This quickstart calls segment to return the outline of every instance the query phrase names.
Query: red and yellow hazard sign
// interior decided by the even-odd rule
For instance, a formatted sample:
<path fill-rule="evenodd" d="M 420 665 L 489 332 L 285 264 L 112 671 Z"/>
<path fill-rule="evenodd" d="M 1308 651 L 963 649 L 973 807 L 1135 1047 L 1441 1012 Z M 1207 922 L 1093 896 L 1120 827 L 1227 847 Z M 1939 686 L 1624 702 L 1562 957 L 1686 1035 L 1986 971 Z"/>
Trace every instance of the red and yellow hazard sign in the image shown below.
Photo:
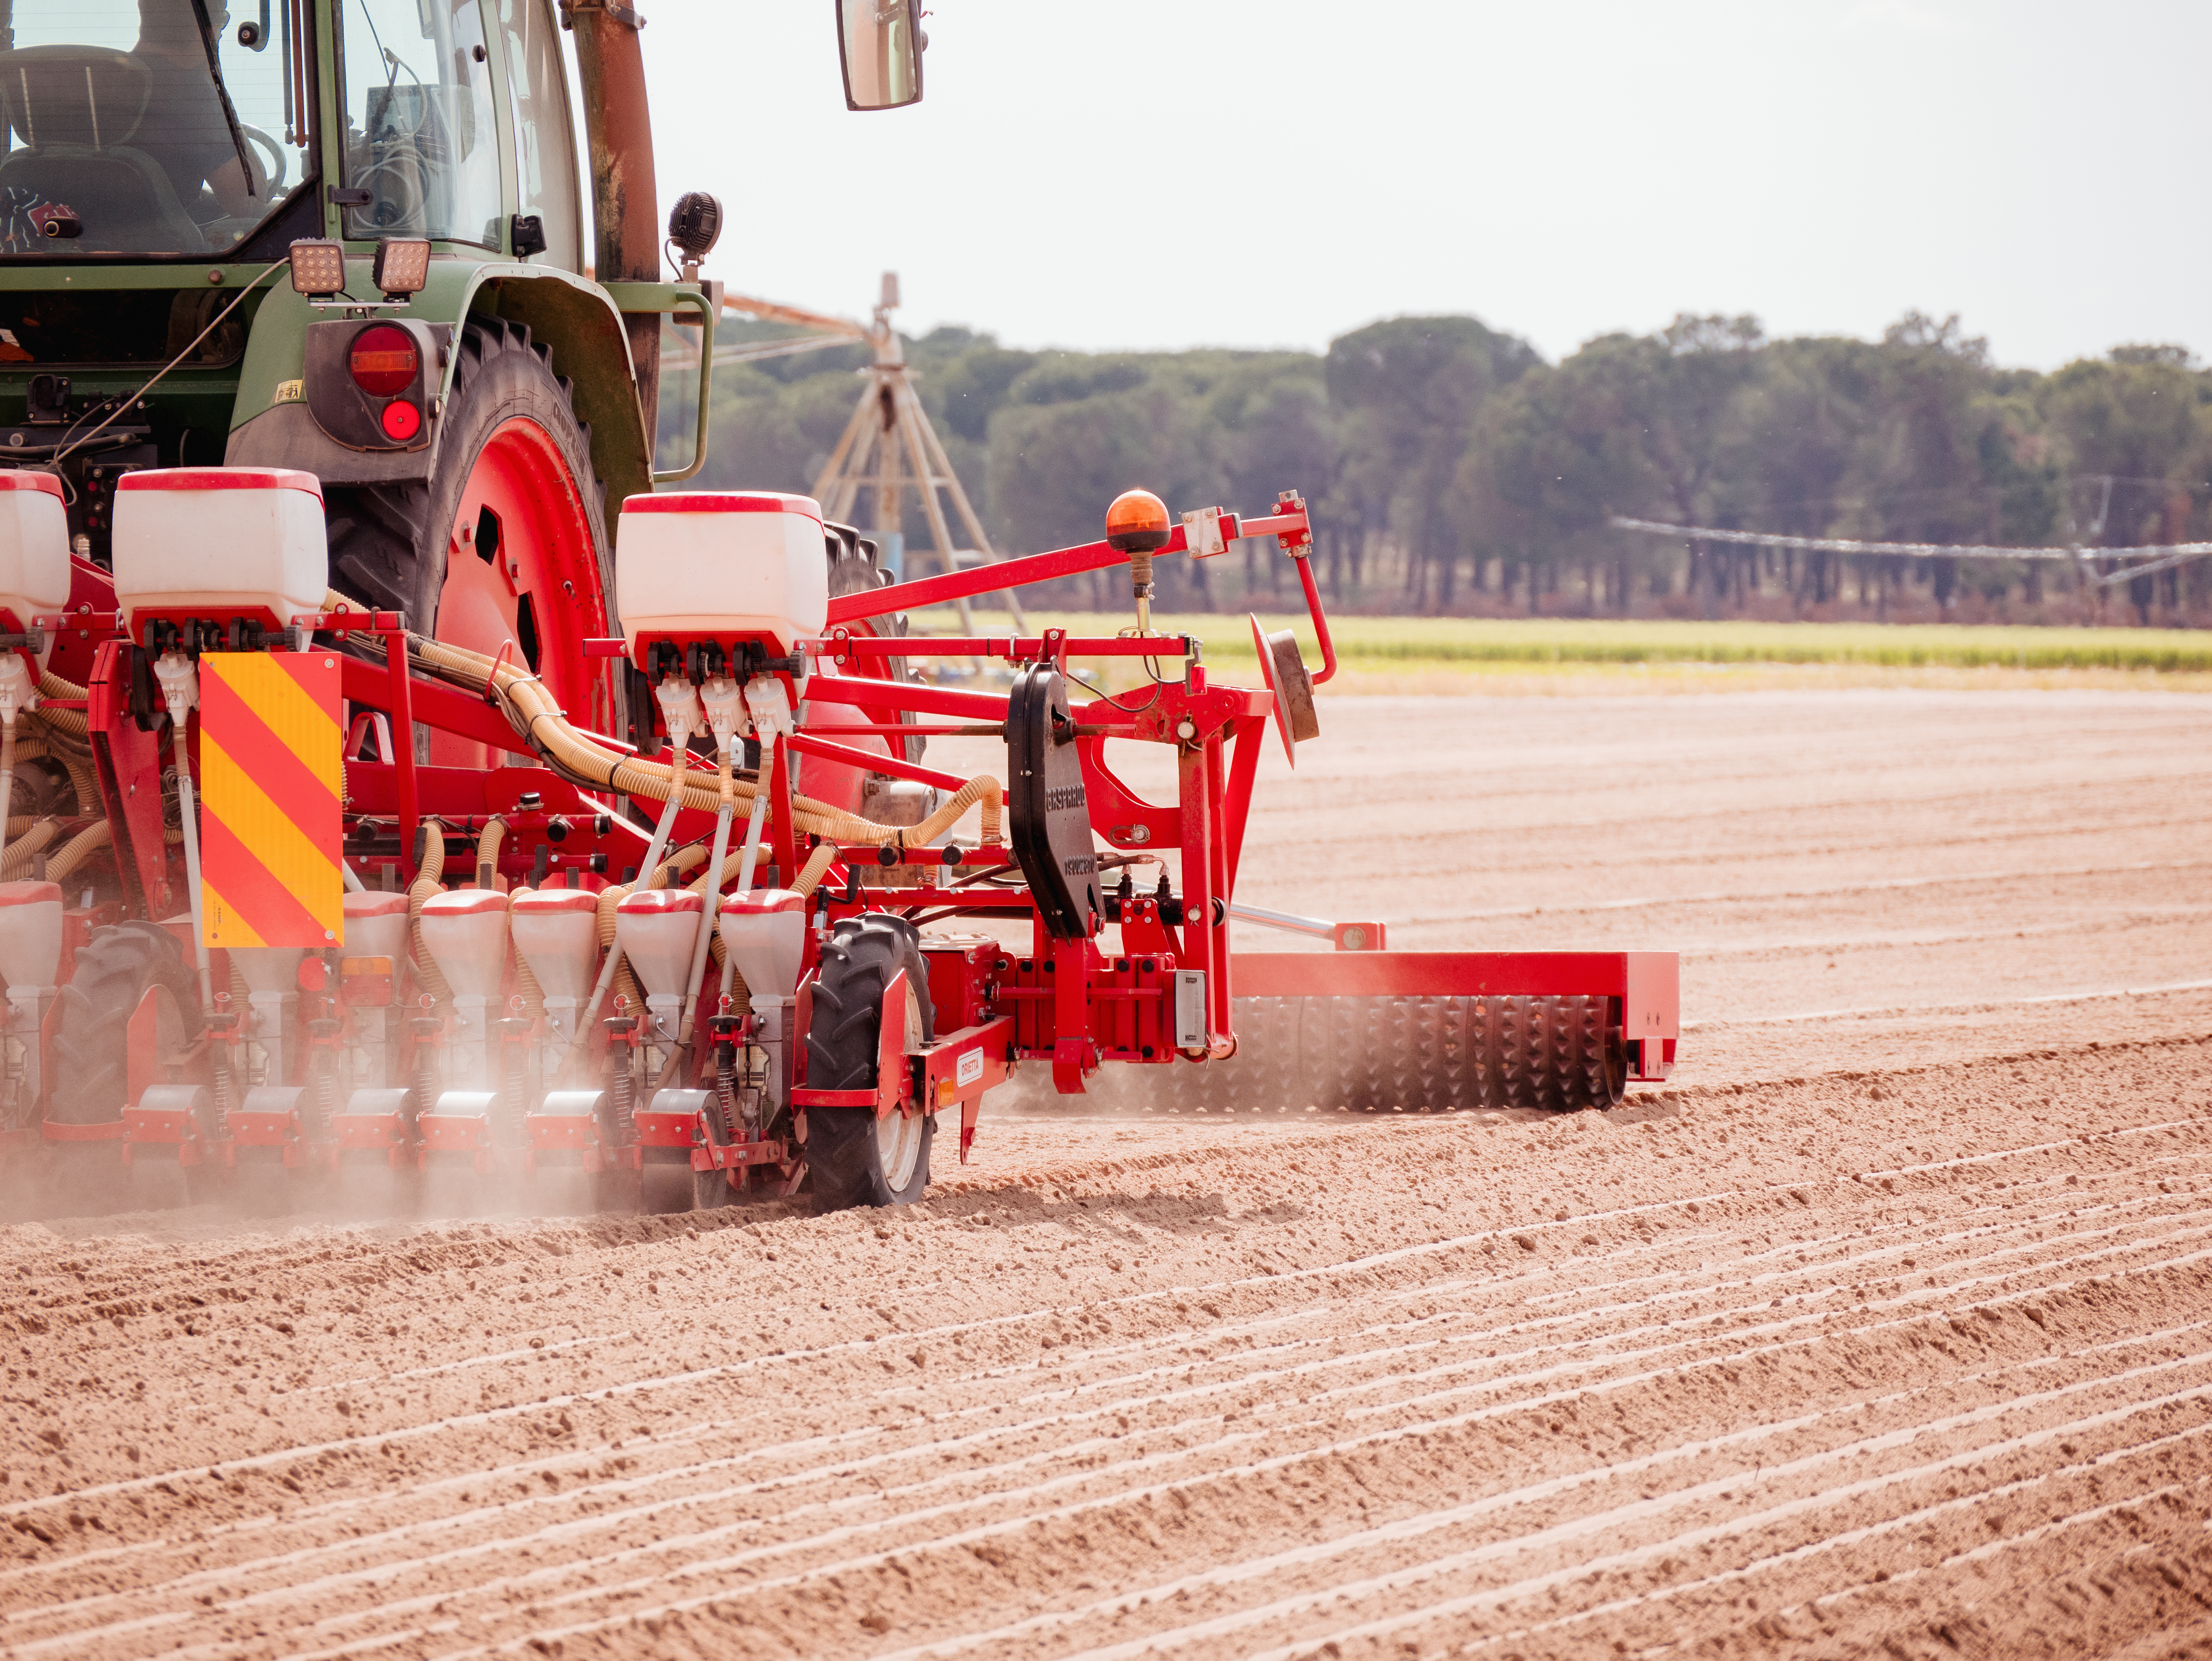
<path fill-rule="evenodd" d="M 341 673 L 334 654 L 206 653 L 200 658 L 201 720 L 199 763 L 204 942 L 210 946 L 323 946 L 343 943 Z"/>

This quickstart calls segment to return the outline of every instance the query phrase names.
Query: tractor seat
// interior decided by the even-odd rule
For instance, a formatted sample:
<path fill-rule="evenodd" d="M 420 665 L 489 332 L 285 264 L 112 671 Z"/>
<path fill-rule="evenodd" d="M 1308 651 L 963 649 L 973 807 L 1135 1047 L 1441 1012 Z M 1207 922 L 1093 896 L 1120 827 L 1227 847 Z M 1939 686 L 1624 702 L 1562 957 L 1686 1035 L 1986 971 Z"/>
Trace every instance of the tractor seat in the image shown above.
<path fill-rule="evenodd" d="M 168 176 L 155 156 L 133 144 L 146 115 L 153 80 L 146 66 L 128 53 L 76 46 L 47 46 L 0 52 L 0 117 L 12 147 L 0 166 L 0 185 L 29 191 L 46 202 L 69 205 L 83 225 L 82 236 L 56 250 L 74 252 L 204 252 L 205 238 L 179 202 Z"/>

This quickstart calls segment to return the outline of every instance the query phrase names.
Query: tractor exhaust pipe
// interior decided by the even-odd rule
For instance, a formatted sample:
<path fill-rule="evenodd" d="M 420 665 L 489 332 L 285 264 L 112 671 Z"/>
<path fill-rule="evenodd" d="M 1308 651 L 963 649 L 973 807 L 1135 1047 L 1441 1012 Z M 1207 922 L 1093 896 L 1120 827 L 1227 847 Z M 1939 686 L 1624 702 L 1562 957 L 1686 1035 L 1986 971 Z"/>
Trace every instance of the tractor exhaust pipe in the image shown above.
<path fill-rule="evenodd" d="M 662 270 L 662 240 L 647 86 L 635 12 L 625 6 L 563 6 L 562 21 L 574 33 L 581 95 L 594 118 L 587 123 L 594 240 L 593 273 L 599 281 L 658 279 Z M 659 314 L 634 314 L 625 318 L 643 431 L 649 441 L 657 430 L 660 323 Z"/>

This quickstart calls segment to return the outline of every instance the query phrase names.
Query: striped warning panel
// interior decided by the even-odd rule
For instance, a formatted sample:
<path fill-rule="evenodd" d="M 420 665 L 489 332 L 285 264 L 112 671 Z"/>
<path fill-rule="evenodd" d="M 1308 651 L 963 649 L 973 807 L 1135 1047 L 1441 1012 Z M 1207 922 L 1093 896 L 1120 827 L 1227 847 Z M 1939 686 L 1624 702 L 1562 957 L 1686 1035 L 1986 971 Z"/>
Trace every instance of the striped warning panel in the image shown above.
<path fill-rule="evenodd" d="M 204 941 L 209 946 L 323 946 L 343 943 L 341 675 L 335 655 L 311 653 L 206 653 L 200 660 L 202 707 L 199 761 Z"/>

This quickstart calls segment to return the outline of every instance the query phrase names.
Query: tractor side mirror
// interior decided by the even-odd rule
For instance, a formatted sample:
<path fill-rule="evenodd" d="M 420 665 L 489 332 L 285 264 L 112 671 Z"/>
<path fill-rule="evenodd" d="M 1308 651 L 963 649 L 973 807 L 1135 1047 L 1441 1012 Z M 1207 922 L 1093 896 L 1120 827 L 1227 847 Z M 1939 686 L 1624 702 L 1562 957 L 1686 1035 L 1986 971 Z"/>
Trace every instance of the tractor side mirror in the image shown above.
<path fill-rule="evenodd" d="M 928 41 L 919 26 L 920 0 L 836 0 L 842 69 L 848 110 L 865 111 L 896 108 L 919 102 L 922 96 L 922 53 Z"/>

